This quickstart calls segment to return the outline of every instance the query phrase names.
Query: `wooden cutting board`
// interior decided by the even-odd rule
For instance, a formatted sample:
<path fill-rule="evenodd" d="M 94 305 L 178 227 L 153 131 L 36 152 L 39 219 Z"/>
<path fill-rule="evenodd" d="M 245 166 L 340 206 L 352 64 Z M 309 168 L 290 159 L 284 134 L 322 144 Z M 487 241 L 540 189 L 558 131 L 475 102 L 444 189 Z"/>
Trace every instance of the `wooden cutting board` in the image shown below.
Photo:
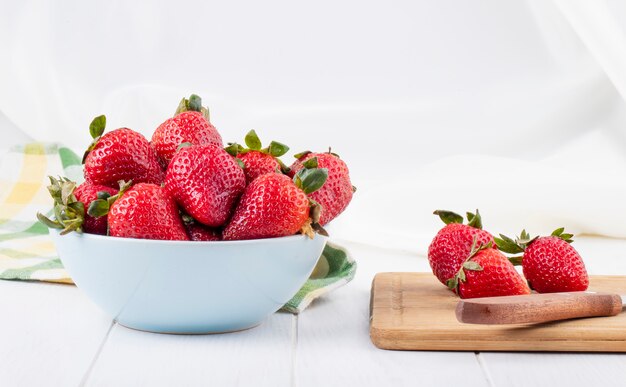
<path fill-rule="evenodd" d="M 455 316 L 455 308 L 459 299 L 443 285 L 430 273 L 380 273 L 375 276 L 372 286 L 370 314 L 370 337 L 376 346 L 383 349 L 404 350 L 449 350 L 472 351 L 564 351 L 587 352 L 626 352 L 626 311 L 615 317 L 597 317 L 539 324 L 499 325 L 476 325 L 459 323 Z M 626 276 L 590 276 L 590 290 L 626 294 Z"/>

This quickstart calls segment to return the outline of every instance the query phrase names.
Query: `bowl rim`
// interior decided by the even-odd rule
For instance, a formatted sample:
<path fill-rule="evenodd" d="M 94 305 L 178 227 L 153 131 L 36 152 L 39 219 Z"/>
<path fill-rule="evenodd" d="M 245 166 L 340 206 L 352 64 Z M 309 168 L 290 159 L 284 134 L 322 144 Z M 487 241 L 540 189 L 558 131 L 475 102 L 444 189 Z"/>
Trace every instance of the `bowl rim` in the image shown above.
<path fill-rule="evenodd" d="M 303 234 L 298 234 L 289 236 L 269 238 L 242 240 L 199 241 L 183 240 L 167 240 L 147 239 L 109 236 L 107 235 L 91 234 L 82 232 L 80 233 L 75 232 L 65 235 L 60 235 L 61 230 L 54 229 L 50 229 L 50 232 L 56 234 L 56 237 L 63 238 L 72 235 L 75 237 L 82 238 L 100 240 L 110 240 L 125 243 L 144 243 L 157 244 L 178 245 L 185 246 L 190 245 L 194 246 L 203 245 L 218 245 L 222 246 L 227 245 L 240 245 L 260 243 L 277 243 L 300 239 L 302 240 L 311 238 Z M 328 237 L 316 233 L 314 238 L 328 239 Z"/>

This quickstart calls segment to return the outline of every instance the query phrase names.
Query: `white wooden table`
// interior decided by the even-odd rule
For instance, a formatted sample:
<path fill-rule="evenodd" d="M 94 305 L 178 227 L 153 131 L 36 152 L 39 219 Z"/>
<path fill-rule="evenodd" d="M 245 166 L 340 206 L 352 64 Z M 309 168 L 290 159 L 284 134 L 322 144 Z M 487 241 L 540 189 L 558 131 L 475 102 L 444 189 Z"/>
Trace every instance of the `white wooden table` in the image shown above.
<path fill-rule="evenodd" d="M 427 271 L 428 265 L 426 257 L 343 242 L 360 264 L 355 281 L 324 299 L 319 300 L 299 316 L 275 314 L 259 327 L 243 332 L 222 335 L 186 336 L 152 334 L 130 330 L 112 322 L 74 286 L 0 281 L 0 386 L 273 386 L 502 386 L 626 386 L 626 355 L 616 354 L 421 352 L 384 351 L 373 346 L 368 336 L 368 309 L 370 284 L 374 274 L 381 271 Z M 592 274 L 626 274 L 626 241 L 582 236 L 575 244 Z"/>

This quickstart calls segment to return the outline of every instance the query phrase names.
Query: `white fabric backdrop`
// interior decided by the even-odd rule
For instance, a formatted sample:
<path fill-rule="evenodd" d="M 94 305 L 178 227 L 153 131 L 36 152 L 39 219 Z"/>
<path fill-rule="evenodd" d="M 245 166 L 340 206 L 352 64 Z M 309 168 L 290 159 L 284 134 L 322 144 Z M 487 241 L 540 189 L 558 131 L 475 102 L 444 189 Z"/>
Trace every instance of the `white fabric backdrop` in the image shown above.
<path fill-rule="evenodd" d="M 622 95 L 626 95 L 626 48 L 622 26 L 626 19 L 626 6 L 620 2 L 541 0 L 506 2 L 494 0 L 462 1 L 335 1 L 299 2 L 278 0 L 234 2 L 200 1 L 173 2 L 3 1 L 0 16 L 0 128 L 5 146 L 30 139 L 63 142 L 79 150 L 88 142 L 87 126 L 93 116 L 106 113 L 110 129 L 126 125 L 149 136 L 156 126 L 171 114 L 180 97 L 197 91 L 211 108 L 212 120 L 227 141 L 240 140 L 248 129 L 255 128 L 265 140 L 275 139 L 288 143 L 293 150 L 324 149 L 330 145 L 349 163 L 358 192 L 349 211 L 332 225 L 336 237 L 422 252 L 439 225 L 431 213 L 436 207 L 462 211 L 481 207 L 486 226 L 494 231 L 517 232 L 523 227 L 542 233 L 563 225 L 576 232 L 626 238 L 626 178 L 626 111 Z"/>

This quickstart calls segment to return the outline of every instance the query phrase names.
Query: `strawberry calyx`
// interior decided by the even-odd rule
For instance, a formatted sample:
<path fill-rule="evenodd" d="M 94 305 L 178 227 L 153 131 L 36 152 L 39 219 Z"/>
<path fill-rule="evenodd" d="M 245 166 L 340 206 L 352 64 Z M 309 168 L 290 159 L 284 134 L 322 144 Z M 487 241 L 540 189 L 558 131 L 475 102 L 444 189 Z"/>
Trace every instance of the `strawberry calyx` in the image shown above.
<path fill-rule="evenodd" d="M 75 182 L 63 177 L 55 178 L 49 175 L 50 185 L 46 187 L 54 201 L 53 210 L 55 221 L 38 212 L 37 215 L 38 220 L 48 227 L 56 229 L 61 229 L 61 236 L 73 231 L 81 233 L 85 215 L 84 205 L 75 198 L 74 191 L 77 186 Z"/>
<path fill-rule="evenodd" d="M 552 232 L 550 236 L 555 236 L 563 240 L 568 243 L 572 243 L 573 241 L 573 234 L 568 233 L 564 233 L 564 227 L 560 227 Z"/>
<path fill-rule="evenodd" d="M 317 168 L 317 163 L 316 166 L 311 168 L 302 168 L 293 178 L 294 184 L 308 195 L 318 190 L 324 185 L 328 178 L 328 169 L 324 168 Z M 311 238 L 317 233 L 325 236 L 329 236 L 328 232 L 319 224 L 322 209 L 321 205 L 312 198 L 308 197 L 310 209 L 309 210 L 309 218 L 303 226 L 301 230 L 302 234 L 309 236 Z"/>
<path fill-rule="evenodd" d="M 479 264 L 472 260 L 480 251 L 488 249 L 493 247 L 493 243 L 491 242 L 477 246 L 478 242 L 477 236 L 474 236 L 471 249 L 468 258 L 464 261 L 456 275 L 451 278 L 447 280 L 446 284 L 448 288 L 458 294 L 458 288 L 461 282 L 466 282 L 466 275 L 465 270 L 474 271 L 482 271 L 483 267 Z"/>
<path fill-rule="evenodd" d="M 202 106 L 202 101 L 201 97 L 195 94 L 191 94 L 189 98 L 182 98 L 175 112 L 174 116 L 175 116 L 183 112 L 190 111 L 196 111 L 201 113 L 205 117 L 207 121 L 210 121 L 210 115 L 208 107 Z"/>
<path fill-rule="evenodd" d="M 279 158 L 288 152 L 290 148 L 285 144 L 275 141 L 271 141 L 268 147 L 263 148 L 262 143 L 254 129 L 250 130 L 246 135 L 244 139 L 247 148 L 235 142 L 233 143 L 228 143 L 224 150 L 232 156 L 236 158 L 241 165 L 243 164 L 238 157 L 240 155 L 252 151 L 257 151 L 272 156 L 278 163 L 282 173 L 288 174 L 290 170 Z"/>
<path fill-rule="evenodd" d="M 117 194 L 111 195 L 105 192 L 98 192 L 97 196 L 98 198 L 90 203 L 87 212 L 90 216 L 95 217 L 99 217 L 107 215 L 113 203 L 123 195 L 132 185 L 132 181 L 128 181 L 120 180 L 118 183 L 120 188 Z"/>
<path fill-rule="evenodd" d="M 464 220 L 463 216 L 448 210 L 436 210 L 432 214 L 439 216 L 442 221 L 447 225 L 453 223 L 463 224 Z M 466 216 L 468 221 L 467 225 L 479 229 L 483 229 L 482 218 L 477 208 L 476 213 L 466 212 Z"/>
<path fill-rule="evenodd" d="M 531 237 L 529 233 L 523 229 L 519 236 L 515 240 L 503 234 L 499 234 L 501 238 L 494 237 L 494 240 L 499 250 L 505 253 L 512 254 L 523 254 L 527 247 L 535 241 L 540 236 Z M 573 243 L 573 234 L 564 233 L 564 227 L 561 227 L 552 232 L 551 236 L 557 237 L 568 243 Z M 508 257 L 509 261 L 517 266 L 522 265 L 523 255 Z"/>
<path fill-rule="evenodd" d="M 516 254 L 523 253 L 528 245 L 534 241 L 537 237 L 531 238 L 529 234 L 524 229 L 520 234 L 515 240 L 503 234 L 499 234 L 500 238 L 494 236 L 494 240 L 499 250 L 506 253 L 512 254 Z"/>
<path fill-rule="evenodd" d="M 89 131 L 92 138 L 92 141 L 84 153 L 81 163 L 84 164 L 88 155 L 95 147 L 105 130 L 106 124 L 106 119 L 105 115 L 96 116 L 92 121 L 89 126 Z"/>

